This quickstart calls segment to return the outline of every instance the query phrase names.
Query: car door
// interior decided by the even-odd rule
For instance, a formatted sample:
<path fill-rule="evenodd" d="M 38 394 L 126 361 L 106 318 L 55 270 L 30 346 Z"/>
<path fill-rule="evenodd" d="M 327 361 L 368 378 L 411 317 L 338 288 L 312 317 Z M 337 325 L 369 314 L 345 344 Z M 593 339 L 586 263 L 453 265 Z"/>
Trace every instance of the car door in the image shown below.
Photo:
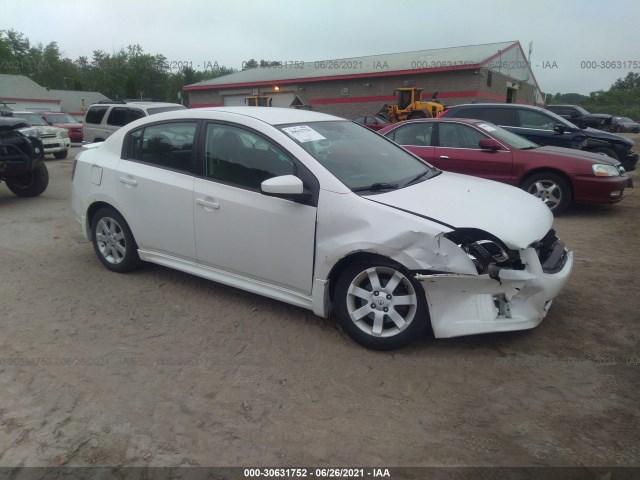
<path fill-rule="evenodd" d="M 511 183 L 512 171 L 512 153 L 504 146 L 496 151 L 480 148 L 479 143 L 481 139 L 489 139 L 491 138 L 470 125 L 453 122 L 438 122 L 436 129 L 436 145 L 434 153 L 434 165 L 443 170 L 480 177 L 503 182 Z"/>
<path fill-rule="evenodd" d="M 428 163 L 434 165 L 434 148 L 432 145 L 432 135 L 434 122 L 416 122 L 405 124 L 389 132 L 386 136 L 395 142 L 416 155 Z"/>
<path fill-rule="evenodd" d="M 116 183 L 117 197 L 120 202 L 120 209 L 131 229 L 140 249 L 161 253 L 184 259 L 196 260 L 193 224 L 193 197 L 195 154 L 194 149 L 197 125 L 195 121 L 176 121 L 149 125 L 129 133 L 127 138 L 124 157 L 118 162 Z"/>
<path fill-rule="evenodd" d="M 218 123 L 208 123 L 204 134 L 204 160 L 203 177 L 195 179 L 195 209 L 194 214 L 196 247 L 198 262 L 227 272 L 278 285 L 307 295 L 311 293 L 315 245 L 316 205 L 312 202 L 303 203 L 290 199 L 264 195 L 260 190 L 261 181 L 283 175 L 295 175 L 300 178 L 309 173 L 286 151 L 262 135 L 240 126 Z"/>

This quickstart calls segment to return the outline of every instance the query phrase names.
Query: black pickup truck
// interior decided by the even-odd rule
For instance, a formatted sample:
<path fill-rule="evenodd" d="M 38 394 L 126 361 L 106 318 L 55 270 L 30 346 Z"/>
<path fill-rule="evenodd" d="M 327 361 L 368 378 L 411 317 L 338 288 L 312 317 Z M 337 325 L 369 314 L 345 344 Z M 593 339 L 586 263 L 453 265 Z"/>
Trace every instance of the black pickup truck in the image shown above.
<path fill-rule="evenodd" d="M 582 107 L 575 105 L 547 105 L 545 108 L 568 120 L 572 123 L 581 128 L 593 128 L 606 131 L 613 131 L 613 116 L 608 114 L 592 114 Z"/>
<path fill-rule="evenodd" d="M 22 119 L 9 117 L 0 117 L 0 181 L 5 181 L 8 187 L 14 194 L 24 197 L 33 197 L 41 194 L 46 190 L 49 180 L 48 170 L 44 162 L 44 149 L 41 141 L 37 136 L 38 132 Z"/>

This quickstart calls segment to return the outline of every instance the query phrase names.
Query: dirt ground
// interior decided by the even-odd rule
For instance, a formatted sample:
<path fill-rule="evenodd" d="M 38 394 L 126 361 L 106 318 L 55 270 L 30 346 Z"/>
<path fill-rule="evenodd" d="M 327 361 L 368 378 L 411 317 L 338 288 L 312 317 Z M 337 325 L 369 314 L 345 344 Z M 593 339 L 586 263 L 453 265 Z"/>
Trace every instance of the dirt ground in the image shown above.
<path fill-rule="evenodd" d="M 0 185 L 0 233 L 2 281 L 0 287 L 0 466 L 178 466 L 183 465 L 236 466 L 640 466 L 640 349 L 639 279 L 640 190 L 630 190 L 625 200 L 616 206 L 576 206 L 555 221 L 559 235 L 575 252 L 575 271 L 564 293 L 556 300 L 543 324 L 531 331 L 442 340 L 425 339 L 399 352 L 379 353 L 360 348 L 340 331 L 334 320 L 315 317 L 311 312 L 148 263 L 136 273 L 120 275 L 106 271 L 83 236 L 70 208 L 71 160 L 47 161 L 51 177 L 50 187 L 40 198 L 15 198 L 4 185 Z"/>

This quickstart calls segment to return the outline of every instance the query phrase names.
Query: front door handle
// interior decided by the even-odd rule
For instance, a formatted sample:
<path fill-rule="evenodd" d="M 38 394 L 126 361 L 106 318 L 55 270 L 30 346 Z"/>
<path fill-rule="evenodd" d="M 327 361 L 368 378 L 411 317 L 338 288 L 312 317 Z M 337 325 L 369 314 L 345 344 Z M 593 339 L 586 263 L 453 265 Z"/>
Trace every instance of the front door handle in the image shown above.
<path fill-rule="evenodd" d="M 440 157 L 438 158 L 443 159 L 449 159 L 449 156 L 444 155 L 440 155 Z"/>
<path fill-rule="evenodd" d="M 196 199 L 196 203 L 205 207 L 211 208 L 214 209 L 218 209 L 220 208 L 220 204 L 214 201 L 208 200 L 204 198 Z"/>
<path fill-rule="evenodd" d="M 120 177 L 120 181 L 126 185 L 137 186 L 138 182 L 138 181 L 133 178 L 129 177 L 123 177 Z"/>

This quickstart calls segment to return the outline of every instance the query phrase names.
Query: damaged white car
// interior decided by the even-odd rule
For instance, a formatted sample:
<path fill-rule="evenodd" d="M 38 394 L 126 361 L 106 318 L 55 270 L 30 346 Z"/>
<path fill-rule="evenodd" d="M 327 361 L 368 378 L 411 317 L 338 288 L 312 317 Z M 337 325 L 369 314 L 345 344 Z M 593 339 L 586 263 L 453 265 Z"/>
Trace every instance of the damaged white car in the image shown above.
<path fill-rule="evenodd" d="M 552 214 L 543 202 L 519 189 L 492 181 L 439 171 L 378 134 L 344 119 L 314 112 L 266 107 L 223 107 L 168 112 L 138 120 L 117 131 L 103 143 L 88 146 L 74 161 L 73 208 L 87 238 L 91 240 L 100 261 L 113 272 L 128 272 L 146 260 L 313 310 L 325 318 L 333 311 L 347 334 L 365 347 L 379 350 L 401 348 L 431 329 L 437 338 L 537 327 L 569 278 L 574 258 L 552 231 Z"/>

